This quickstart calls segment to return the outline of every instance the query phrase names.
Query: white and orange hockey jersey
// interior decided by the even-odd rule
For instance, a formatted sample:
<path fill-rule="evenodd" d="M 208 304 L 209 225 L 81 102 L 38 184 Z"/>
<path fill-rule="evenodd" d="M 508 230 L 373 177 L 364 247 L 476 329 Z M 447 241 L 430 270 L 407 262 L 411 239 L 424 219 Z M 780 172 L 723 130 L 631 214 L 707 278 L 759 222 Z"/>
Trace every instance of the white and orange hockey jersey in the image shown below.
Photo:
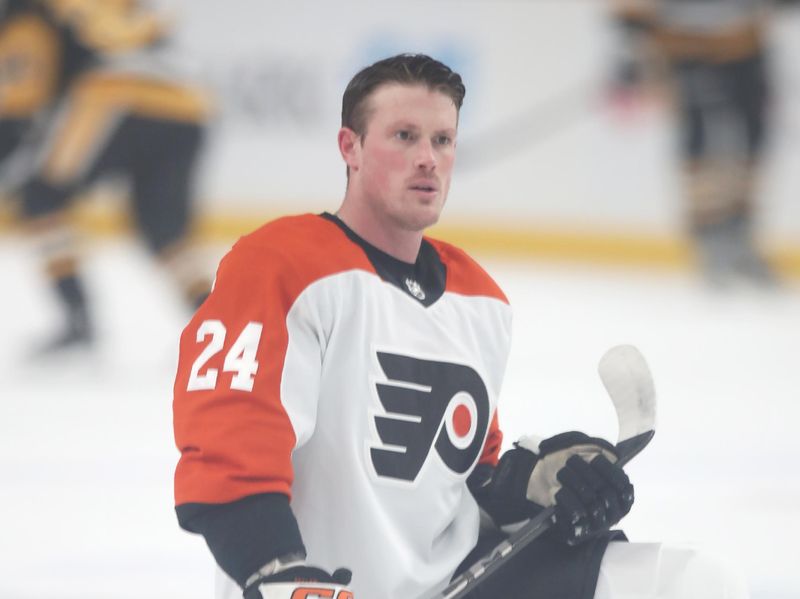
<path fill-rule="evenodd" d="M 342 565 L 352 570 L 354 595 L 363 599 L 420 598 L 447 581 L 478 539 L 478 506 L 466 486 L 466 479 L 478 462 L 496 464 L 501 444 L 496 408 L 510 346 L 511 309 L 496 283 L 463 250 L 425 237 L 416 265 L 403 263 L 364 242 L 333 215 L 309 215 L 281 218 L 242 238 L 220 264 L 214 289 L 182 334 L 174 403 L 175 435 L 181 454 L 175 481 L 176 504 L 222 504 L 260 493 L 282 493 L 289 496 L 311 563 L 331 570 Z M 242 596 L 233 581 L 218 588 L 217 597 Z"/>

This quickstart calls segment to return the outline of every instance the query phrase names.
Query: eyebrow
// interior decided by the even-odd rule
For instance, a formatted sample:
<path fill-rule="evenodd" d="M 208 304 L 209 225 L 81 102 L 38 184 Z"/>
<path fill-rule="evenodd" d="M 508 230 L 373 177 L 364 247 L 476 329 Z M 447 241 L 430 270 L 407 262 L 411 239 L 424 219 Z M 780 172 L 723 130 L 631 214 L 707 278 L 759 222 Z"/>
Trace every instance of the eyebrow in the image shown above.
<path fill-rule="evenodd" d="M 389 127 L 391 129 L 407 129 L 420 130 L 421 127 L 412 123 L 408 121 L 397 121 L 390 124 Z M 457 133 L 457 128 L 449 127 L 434 130 L 434 135 L 446 134 L 454 137 Z"/>

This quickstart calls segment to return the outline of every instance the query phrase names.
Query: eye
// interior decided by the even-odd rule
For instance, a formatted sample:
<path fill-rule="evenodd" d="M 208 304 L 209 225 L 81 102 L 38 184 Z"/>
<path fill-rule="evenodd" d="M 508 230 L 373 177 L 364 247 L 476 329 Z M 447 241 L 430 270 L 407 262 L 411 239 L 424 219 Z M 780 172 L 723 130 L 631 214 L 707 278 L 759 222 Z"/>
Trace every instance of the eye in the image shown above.
<path fill-rule="evenodd" d="M 395 133 L 395 137 L 400 140 L 403 141 L 409 141 L 413 139 L 413 136 L 411 132 L 407 130 L 400 130 Z"/>
<path fill-rule="evenodd" d="M 434 138 L 434 144 L 441 146 L 447 146 L 452 144 L 452 138 L 446 135 L 439 135 Z"/>

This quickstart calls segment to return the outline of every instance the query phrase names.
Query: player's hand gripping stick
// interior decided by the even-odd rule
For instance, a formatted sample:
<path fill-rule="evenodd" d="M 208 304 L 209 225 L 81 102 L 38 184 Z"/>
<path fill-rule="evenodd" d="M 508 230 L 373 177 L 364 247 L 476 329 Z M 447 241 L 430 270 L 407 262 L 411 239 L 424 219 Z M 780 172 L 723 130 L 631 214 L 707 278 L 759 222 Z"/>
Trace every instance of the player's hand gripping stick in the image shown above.
<path fill-rule="evenodd" d="M 624 465 L 640 452 L 650 441 L 655 433 L 656 399 L 653 380 L 646 362 L 640 352 L 632 345 L 615 346 L 607 351 L 601 359 L 598 368 L 600 377 L 614 406 L 619 426 L 618 441 L 613 451 L 620 466 Z M 496 547 L 484 558 L 454 579 L 446 589 L 430 597 L 430 599 L 461 599 L 506 563 L 516 554 L 553 525 L 556 508 L 551 504 Z"/>

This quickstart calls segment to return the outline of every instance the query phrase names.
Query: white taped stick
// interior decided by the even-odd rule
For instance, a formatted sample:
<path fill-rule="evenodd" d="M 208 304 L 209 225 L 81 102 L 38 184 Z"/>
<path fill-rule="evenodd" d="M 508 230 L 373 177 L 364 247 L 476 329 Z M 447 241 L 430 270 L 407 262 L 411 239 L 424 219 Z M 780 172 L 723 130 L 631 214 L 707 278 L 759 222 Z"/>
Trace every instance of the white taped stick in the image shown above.
<path fill-rule="evenodd" d="M 619 427 L 618 442 L 626 441 L 638 435 L 655 429 L 656 409 L 656 396 L 653 379 L 646 361 L 637 348 L 631 345 L 619 345 L 608 350 L 602 357 L 598 365 L 599 375 L 615 408 Z"/>

